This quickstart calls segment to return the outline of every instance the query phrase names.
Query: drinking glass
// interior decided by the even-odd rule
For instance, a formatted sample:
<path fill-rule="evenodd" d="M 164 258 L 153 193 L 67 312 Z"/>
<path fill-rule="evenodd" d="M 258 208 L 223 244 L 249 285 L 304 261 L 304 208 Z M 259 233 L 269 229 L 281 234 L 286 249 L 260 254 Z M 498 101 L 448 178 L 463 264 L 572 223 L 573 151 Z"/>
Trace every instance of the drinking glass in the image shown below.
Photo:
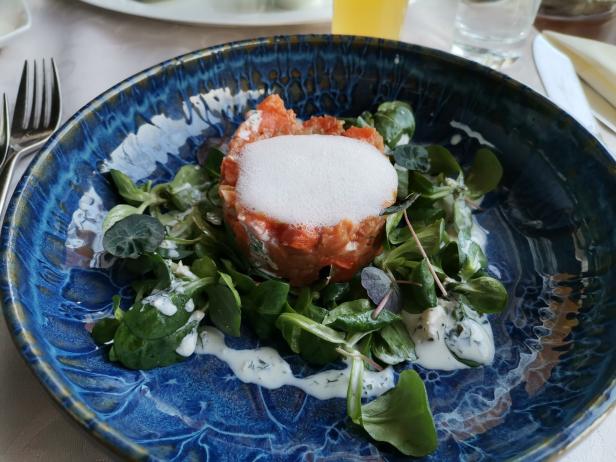
<path fill-rule="evenodd" d="M 495 68 L 499 68 L 515 62 L 520 56 L 526 39 L 530 31 L 538 10 L 541 0 L 459 0 L 456 14 L 452 49 L 453 53 Z"/>
<path fill-rule="evenodd" d="M 408 0 L 334 0 L 332 27 L 332 33 L 354 35 L 368 36 L 398 40 L 407 9 Z"/>

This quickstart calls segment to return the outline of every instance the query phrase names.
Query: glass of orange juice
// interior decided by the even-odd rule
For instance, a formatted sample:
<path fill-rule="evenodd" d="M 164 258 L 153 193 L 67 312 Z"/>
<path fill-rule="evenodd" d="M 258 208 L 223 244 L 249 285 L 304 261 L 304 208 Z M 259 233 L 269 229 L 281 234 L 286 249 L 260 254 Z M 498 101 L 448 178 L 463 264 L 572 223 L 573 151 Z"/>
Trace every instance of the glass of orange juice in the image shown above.
<path fill-rule="evenodd" d="M 398 40 L 409 0 L 334 0 L 333 7 L 332 33 L 339 34 L 369 36 Z"/>

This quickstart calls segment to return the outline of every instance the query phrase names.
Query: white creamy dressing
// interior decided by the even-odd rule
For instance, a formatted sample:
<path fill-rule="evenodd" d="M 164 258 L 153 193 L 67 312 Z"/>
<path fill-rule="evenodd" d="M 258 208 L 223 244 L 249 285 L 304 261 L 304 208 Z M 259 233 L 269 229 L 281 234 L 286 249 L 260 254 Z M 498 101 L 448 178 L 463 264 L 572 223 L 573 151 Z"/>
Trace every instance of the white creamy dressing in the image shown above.
<path fill-rule="evenodd" d="M 186 304 L 184 308 L 185 310 L 186 311 L 190 313 L 194 311 L 195 307 L 195 305 L 193 299 L 191 298 Z"/>
<path fill-rule="evenodd" d="M 176 263 L 171 261 L 171 270 L 173 274 L 179 277 L 190 280 L 197 280 L 198 276 L 193 273 L 188 266 L 184 265 L 181 260 Z"/>
<path fill-rule="evenodd" d="M 489 234 L 489 231 L 482 227 L 477 221 L 475 216 L 472 216 L 472 220 L 473 222 L 471 230 L 471 239 L 480 246 L 484 253 L 486 248 L 487 242 L 487 238 Z"/>
<path fill-rule="evenodd" d="M 453 350 L 458 357 L 481 364 L 490 364 L 493 360 L 495 352 L 492 330 L 488 319 L 485 315 L 479 316 L 474 320 L 468 317 L 457 323 L 453 315 L 454 303 L 441 303 L 441 305 L 426 310 L 421 314 L 412 314 L 403 312 L 401 316 L 415 345 L 416 358 L 415 363 L 429 369 L 444 370 L 466 369 L 468 366 L 457 360 L 449 349 Z M 459 324 L 463 327 L 462 332 L 459 336 L 451 335 L 451 331 Z M 449 337 L 449 348 L 447 341 Z"/>
<path fill-rule="evenodd" d="M 196 354 L 208 354 L 213 355 L 227 364 L 238 379 L 245 383 L 253 383 L 269 389 L 275 389 L 287 385 L 299 388 L 308 394 L 322 400 L 334 398 L 346 398 L 350 370 L 349 366 L 341 370 L 328 370 L 302 378 L 294 376 L 290 366 L 275 349 L 267 347 L 252 349 L 235 350 L 226 346 L 223 334 L 217 329 L 207 325 L 201 333 L 196 350 Z M 394 376 L 392 367 L 388 368 L 380 372 L 364 371 L 363 378 L 363 396 L 367 398 L 375 397 L 394 387 Z"/>
<path fill-rule="evenodd" d="M 177 306 L 172 302 L 169 292 L 158 292 L 154 293 L 143 299 L 142 303 L 151 305 L 155 307 L 161 314 L 168 316 L 174 315 L 177 311 Z"/>
<path fill-rule="evenodd" d="M 185 357 L 189 357 L 194 353 L 196 348 L 199 335 L 197 330 L 198 326 L 197 324 L 181 341 L 179 346 L 175 350 L 178 355 Z M 195 311 L 190 316 L 187 323 L 190 323 L 194 321 L 199 322 L 203 319 L 204 313 L 200 311 Z M 194 309 L 194 303 L 193 306 Z"/>
<path fill-rule="evenodd" d="M 179 253 L 177 250 L 177 243 L 174 241 L 167 239 L 166 239 L 161 242 L 160 247 L 161 248 L 166 249 L 168 254 L 169 258 L 175 258 L 179 257 Z"/>

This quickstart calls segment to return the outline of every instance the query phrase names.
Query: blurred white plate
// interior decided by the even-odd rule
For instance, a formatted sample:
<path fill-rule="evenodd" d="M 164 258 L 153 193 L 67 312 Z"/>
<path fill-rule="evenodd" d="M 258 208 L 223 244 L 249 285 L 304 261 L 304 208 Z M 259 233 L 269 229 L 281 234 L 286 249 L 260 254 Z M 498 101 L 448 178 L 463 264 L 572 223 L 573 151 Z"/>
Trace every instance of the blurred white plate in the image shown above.
<path fill-rule="evenodd" d="M 31 25 L 31 20 L 29 11 L 23 0 L 0 0 L 0 47 L 16 36 L 26 31 Z"/>
<path fill-rule="evenodd" d="M 183 23 L 220 25 L 225 26 L 267 26 L 324 23 L 331 21 L 332 13 L 332 0 L 191 0 L 81 0 L 86 3 L 110 10 L 138 16 Z"/>

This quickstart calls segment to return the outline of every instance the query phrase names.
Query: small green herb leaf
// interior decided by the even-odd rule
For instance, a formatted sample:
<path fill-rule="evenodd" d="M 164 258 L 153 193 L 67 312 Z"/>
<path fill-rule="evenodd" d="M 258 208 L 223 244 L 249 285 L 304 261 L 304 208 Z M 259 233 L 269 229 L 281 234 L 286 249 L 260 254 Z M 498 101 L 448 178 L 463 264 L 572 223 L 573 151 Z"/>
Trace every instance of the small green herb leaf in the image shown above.
<path fill-rule="evenodd" d="M 120 305 L 121 301 L 121 296 L 119 295 L 114 295 L 112 298 L 112 303 L 114 318 L 119 321 L 123 321 L 122 320 L 124 316 L 124 311 Z"/>
<path fill-rule="evenodd" d="M 174 206 L 181 211 L 187 211 L 192 205 L 201 201 L 203 197 L 203 192 L 209 184 L 207 176 L 204 170 L 200 167 L 196 165 L 184 165 L 179 170 L 172 181 L 168 184 L 167 191 Z"/>
<path fill-rule="evenodd" d="M 386 326 L 377 333 L 373 334 L 372 351 L 373 355 L 381 361 L 390 365 L 395 365 L 402 362 L 416 359 L 414 344 L 408 333 L 407 329 L 402 321 L 396 321 Z"/>
<path fill-rule="evenodd" d="M 348 333 L 367 332 L 378 329 L 399 319 L 399 317 L 390 311 L 382 311 L 376 319 L 372 318 L 373 309 L 369 301 L 364 299 L 357 300 L 346 302 L 329 311 L 322 323 L 325 325 L 331 325 L 337 329 L 341 330 Z"/>
<path fill-rule="evenodd" d="M 454 189 L 451 185 L 437 185 L 435 184 L 423 174 L 417 171 L 409 171 L 409 189 L 418 193 L 424 198 L 432 200 L 441 199 L 453 193 Z"/>
<path fill-rule="evenodd" d="M 103 248 L 109 253 L 115 256 L 123 258 L 136 258 L 147 252 L 152 252 L 156 250 L 164 239 L 165 230 L 162 224 L 156 219 L 147 215 L 131 215 L 117 222 L 104 234 L 103 241 Z"/>
<path fill-rule="evenodd" d="M 344 334 L 336 331 L 313 320 L 294 312 L 288 305 L 286 308 L 287 312 L 282 314 L 276 321 L 276 325 L 280 330 L 283 337 L 287 342 L 292 351 L 299 354 L 307 361 L 313 364 L 319 365 L 323 365 L 335 360 L 338 356 L 336 349 L 337 346 L 345 343 Z"/>
<path fill-rule="evenodd" d="M 387 216 L 386 221 L 386 237 L 388 241 L 392 243 L 390 237 L 395 230 L 397 229 L 400 222 L 403 216 L 403 211 L 399 211 L 391 214 Z"/>
<path fill-rule="evenodd" d="M 434 451 L 437 446 L 437 435 L 424 384 L 417 373 L 412 370 L 405 370 L 400 374 L 397 386 L 366 405 L 362 406 L 362 423 L 363 427 L 373 439 L 390 443 L 404 454 L 419 457 L 427 455 Z"/>
<path fill-rule="evenodd" d="M 113 349 L 113 356 L 110 351 L 110 359 L 119 361 L 126 367 L 130 369 L 141 370 L 146 370 L 158 367 L 163 367 L 184 360 L 185 358 L 177 354 L 176 350 L 184 337 L 190 333 L 198 325 L 198 321 L 194 321 L 187 324 L 168 336 L 152 340 L 144 339 L 134 334 L 126 323 L 122 323 L 118 328 L 114 337 Z"/>
<path fill-rule="evenodd" d="M 320 293 L 319 303 L 323 304 L 324 306 L 331 307 L 335 306 L 338 303 L 350 292 L 350 285 L 347 281 L 343 283 L 331 283 L 323 289 Z"/>
<path fill-rule="evenodd" d="M 146 201 L 151 198 L 151 194 L 142 190 L 141 188 L 137 187 L 133 181 L 125 174 L 119 170 L 111 169 L 110 174 L 118 192 L 123 198 L 132 203 L 141 203 Z"/>
<path fill-rule="evenodd" d="M 149 296 L 134 305 L 129 310 L 125 312 L 123 322 L 135 333 L 141 338 L 146 339 L 156 339 L 164 337 L 171 334 L 181 327 L 186 324 L 191 313 L 184 308 L 191 298 L 184 294 L 174 293 L 173 291 L 167 290 Z M 162 304 L 174 307 L 176 311 L 172 315 L 163 314 L 154 304 Z"/>
<path fill-rule="evenodd" d="M 104 234 L 115 224 L 119 221 L 131 215 L 138 214 L 142 212 L 137 208 L 127 204 L 120 204 L 115 206 L 108 212 L 103 221 L 102 226 L 102 230 Z"/>
<path fill-rule="evenodd" d="M 386 215 L 395 214 L 403 211 L 407 209 L 419 198 L 419 194 L 412 194 L 407 197 L 400 203 L 395 204 L 382 210 L 380 215 Z"/>
<path fill-rule="evenodd" d="M 237 292 L 235 292 L 227 285 L 223 282 L 205 287 L 205 291 L 208 296 L 208 313 L 213 324 L 226 334 L 236 337 L 240 335 L 241 315 L 241 309 L 238 300 Z"/>
<path fill-rule="evenodd" d="M 463 280 L 471 279 L 474 276 L 479 272 L 487 268 L 487 258 L 479 245 L 473 241 L 470 241 L 467 246 L 464 261 L 460 271 L 460 275 Z"/>
<path fill-rule="evenodd" d="M 467 241 L 471 240 L 471 230 L 473 225 L 472 220 L 472 214 L 470 209 L 466 203 L 463 197 L 455 198 L 453 209 L 454 226 L 458 232 L 459 240 L 459 245 L 464 253 Z"/>
<path fill-rule="evenodd" d="M 227 273 L 231 276 L 235 286 L 240 293 L 248 293 L 252 291 L 257 285 L 255 281 L 249 276 L 236 270 L 233 265 L 229 260 L 222 259 L 223 266 L 224 266 Z"/>
<path fill-rule="evenodd" d="M 204 167 L 207 173 L 213 178 L 219 178 L 221 174 L 221 165 L 224 158 L 224 154 L 219 148 L 212 147 L 208 152 L 207 156 L 205 160 Z"/>
<path fill-rule="evenodd" d="M 437 175 L 442 173 L 447 176 L 454 177 L 461 173 L 462 169 L 457 161 L 450 151 L 444 147 L 439 145 L 431 145 L 426 147 L 429 156 L 430 164 L 430 174 Z"/>
<path fill-rule="evenodd" d="M 409 174 L 408 170 L 399 166 L 394 165 L 397 174 L 398 180 L 397 198 L 399 201 L 405 199 L 409 194 L 409 189 L 408 185 L 409 181 Z"/>
<path fill-rule="evenodd" d="M 478 198 L 491 191 L 497 187 L 503 175 L 503 169 L 501 163 L 493 152 L 485 147 L 477 151 L 472 165 L 470 170 L 466 176 L 466 185 L 470 190 L 472 198 Z"/>
<path fill-rule="evenodd" d="M 373 117 L 374 126 L 381 135 L 388 146 L 393 150 L 404 134 L 408 136 L 409 142 L 413 135 L 415 128 L 415 120 L 409 104 L 399 101 L 391 101 L 380 104 Z"/>
<path fill-rule="evenodd" d="M 457 293 L 463 295 L 474 309 L 480 313 L 499 313 L 505 308 L 508 296 L 505 287 L 497 280 L 488 276 L 483 276 L 460 284 L 452 284 L 452 290 Z"/>
<path fill-rule="evenodd" d="M 418 285 L 409 285 L 402 288 L 403 293 L 404 307 L 405 310 L 412 313 L 420 313 L 428 308 L 436 306 L 437 302 L 437 298 L 434 278 L 431 273 L 429 267 L 429 262 L 424 258 L 419 265 L 412 271 L 411 280 Z"/>
<path fill-rule="evenodd" d="M 426 173 L 430 170 L 430 161 L 429 154 L 426 148 L 422 146 L 408 143 L 410 144 L 401 145 L 394 148 L 393 154 L 396 164 L 408 170 L 418 171 Z"/>
<path fill-rule="evenodd" d="M 296 313 L 283 313 L 278 318 L 277 325 L 284 325 L 288 323 L 308 332 L 313 335 L 327 342 L 334 344 L 345 344 L 344 334 L 338 332 L 331 328 L 316 322 L 311 319 Z"/>
<path fill-rule="evenodd" d="M 244 306 L 246 316 L 258 337 L 264 340 L 271 339 L 272 335 L 276 328 L 275 324 L 278 317 L 285 308 L 290 287 L 288 283 L 273 280 L 263 282 L 254 288 L 248 296 L 244 297 Z"/>
<path fill-rule="evenodd" d="M 429 256 L 434 254 L 439 250 L 445 235 L 444 220 L 441 219 L 423 228 L 417 230 L 417 235 L 424 249 Z M 402 244 L 390 251 L 385 258 L 384 265 L 389 268 L 394 268 L 399 265 L 403 264 L 408 260 L 418 260 L 422 258 L 421 254 L 414 239 L 408 239 Z"/>
<path fill-rule="evenodd" d="M 198 276 L 202 278 L 207 277 L 214 277 L 218 275 L 218 270 L 216 264 L 213 259 L 208 256 L 204 256 L 194 260 L 190 268 L 193 273 Z"/>
<path fill-rule="evenodd" d="M 451 241 L 444 246 L 439 252 L 435 260 L 435 263 L 440 264 L 444 272 L 450 277 L 457 277 L 461 267 L 458 243 L 455 241 Z"/>
<path fill-rule="evenodd" d="M 354 356 L 351 361 L 351 368 L 347 392 L 347 414 L 355 424 L 361 425 L 362 418 L 362 413 L 361 402 L 363 390 L 363 381 L 364 363 L 360 356 Z"/>
<path fill-rule="evenodd" d="M 93 339 L 96 344 L 101 345 L 107 344 L 113 340 L 116 331 L 121 323 L 117 319 L 113 318 L 103 318 L 96 322 L 92 330 L 91 334 Z"/>

